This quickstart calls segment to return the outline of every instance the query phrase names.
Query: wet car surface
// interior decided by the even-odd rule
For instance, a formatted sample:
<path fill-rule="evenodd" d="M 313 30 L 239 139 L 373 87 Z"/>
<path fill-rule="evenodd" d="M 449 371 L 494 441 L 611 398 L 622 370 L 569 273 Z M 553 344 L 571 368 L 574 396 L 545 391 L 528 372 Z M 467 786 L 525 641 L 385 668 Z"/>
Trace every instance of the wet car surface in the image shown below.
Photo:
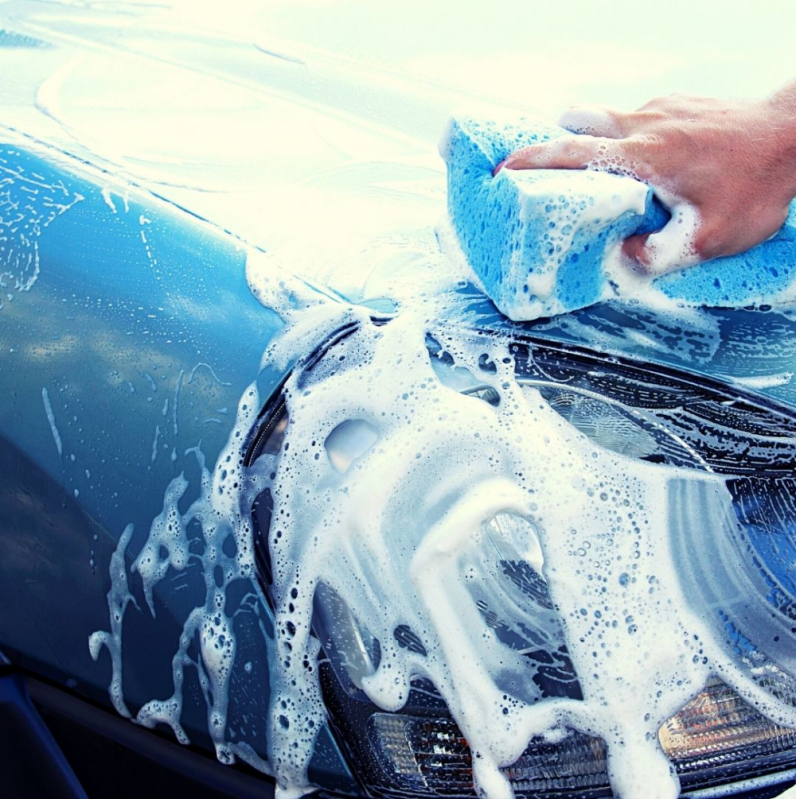
<path fill-rule="evenodd" d="M 218 553 L 202 525 L 186 523 L 184 552 L 152 534 L 154 521 L 167 518 L 172 488 L 175 512 L 187 518 L 237 429 L 245 439 L 246 466 L 279 453 L 287 420 L 283 399 L 285 380 L 324 371 L 367 325 L 388 327 L 410 284 L 434 283 L 440 260 L 434 226 L 443 213 L 444 181 L 432 144 L 453 104 L 473 100 L 467 91 L 442 87 L 390 67 L 366 69 L 353 57 L 318 50 L 310 38 L 295 47 L 264 32 L 242 43 L 241 29 L 211 32 L 125 4 L 82 7 L 5 3 L 2 57 L 9 65 L 0 171 L 3 271 L 0 431 L 3 469 L 0 569 L 0 649 L 8 662 L 9 707 L 21 708 L 45 769 L 63 795 L 77 795 L 93 769 L 71 751 L 76 779 L 31 712 L 19 674 L 64 749 L 78 727 L 136 753 L 157 742 L 143 760 L 167 762 L 165 774 L 206 773 L 201 789 L 232 794 L 272 790 L 268 723 L 278 598 L 272 584 L 268 493 L 251 493 L 251 569 L 241 568 L 240 538 L 220 537 Z M 635 307 L 603 306 L 531 325 L 511 325 L 464 279 L 433 310 L 454 341 L 472 331 L 509 342 L 519 382 L 538 390 L 554 411 L 599 445 L 640 460 L 734 475 L 738 511 L 756 532 L 755 557 L 767 567 L 770 607 L 787 620 L 793 613 L 791 474 L 794 442 L 796 327 L 789 313 L 767 308 L 660 315 Z M 382 643 L 360 630 L 354 611 L 328 586 L 316 596 L 315 636 L 322 647 L 320 686 L 329 713 L 309 761 L 309 781 L 334 794 L 471 794 L 473 765 L 467 744 L 433 685 L 418 679 L 402 713 L 384 713 L 362 692 L 361 679 Z M 681 759 L 684 790 L 775 774 L 779 788 L 793 777 L 793 732 L 770 725 L 719 685 L 703 701 L 732 709 L 765 739 L 750 758 Z M 512 779 L 519 793 L 548 790 L 552 796 L 610 795 L 600 741 L 583 736 L 567 752 L 541 742 Z M 251 265 L 327 305 L 360 308 L 355 320 L 312 337 L 287 360 L 264 357 L 282 327 L 284 306 L 252 291 Z M 574 667 L 558 641 L 524 642 L 484 605 L 481 616 L 534 665 L 542 698 L 579 695 Z M 188 619 L 220 589 L 236 652 L 221 689 L 198 637 L 186 636 Z M 553 604 L 539 570 L 523 570 L 521 558 L 505 556 L 497 561 L 518 601 L 549 611 Z M 545 783 L 532 765 L 570 757 L 592 764 L 573 782 Z M 179 726 L 198 761 L 185 763 L 162 719 L 180 673 Z M 490 405 L 490 384 L 464 380 L 454 368 L 446 384 Z M 422 634 L 403 624 L 394 629 L 398 649 L 422 655 Z M 452 346 L 431 337 L 426 343 L 431 363 L 444 376 Z M 128 740 L 114 711 L 157 729 Z M 114 768 L 100 769 L 89 795 L 101 795 Z M 360 455 L 342 440 L 338 472 Z M 148 571 L 142 556 L 148 545 L 164 567 Z M 693 556 L 694 582 L 715 563 Z M 225 700 L 223 730 L 212 727 L 222 689 Z M 250 390 L 257 394 L 242 426 L 240 404 Z M 788 669 L 790 655 L 784 642 L 771 656 Z M 119 755 L 118 769 L 133 774 L 136 767 Z M 32 786 L 27 767 L 17 784 Z"/>

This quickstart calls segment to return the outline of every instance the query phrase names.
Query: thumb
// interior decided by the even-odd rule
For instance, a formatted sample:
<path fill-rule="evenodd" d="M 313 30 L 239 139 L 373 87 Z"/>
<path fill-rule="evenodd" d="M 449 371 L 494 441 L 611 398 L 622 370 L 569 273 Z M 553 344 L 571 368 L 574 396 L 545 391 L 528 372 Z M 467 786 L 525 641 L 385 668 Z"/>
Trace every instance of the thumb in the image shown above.
<path fill-rule="evenodd" d="M 637 271 L 647 271 L 649 264 L 649 258 L 645 248 L 650 234 L 638 234 L 629 237 L 622 242 L 622 252 L 626 259 L 635 267 Z"/>
<path fill-rule="evenodd" d="M 656 277 L 700 263 L 701 259 L 695 245 L 699 222 L 698 211 L 689 204 L 683 203 L 671 207 L 672 219 L 659 231 L 648 234 L 635 235 L 628 238 L 623 242 L 622 249 L 624 255 L 638 271 L 651 277 Z"/>

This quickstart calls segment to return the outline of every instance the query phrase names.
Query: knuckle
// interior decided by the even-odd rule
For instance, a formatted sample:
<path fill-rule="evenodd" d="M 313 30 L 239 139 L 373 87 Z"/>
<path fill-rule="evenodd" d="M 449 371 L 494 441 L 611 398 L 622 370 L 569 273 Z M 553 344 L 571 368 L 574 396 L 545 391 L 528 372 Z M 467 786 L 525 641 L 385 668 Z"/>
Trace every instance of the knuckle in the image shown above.
<path fill-rule="evenodd" d="M 590 140 L 592 137 L 584 135 L 585 136 L 571 136 L 563 137 L 556 142 L 555 149 L 551 148 L 551 153 L 552 159 L 564 165 L 575 164 L 591 157 L 592 147 Z"/>

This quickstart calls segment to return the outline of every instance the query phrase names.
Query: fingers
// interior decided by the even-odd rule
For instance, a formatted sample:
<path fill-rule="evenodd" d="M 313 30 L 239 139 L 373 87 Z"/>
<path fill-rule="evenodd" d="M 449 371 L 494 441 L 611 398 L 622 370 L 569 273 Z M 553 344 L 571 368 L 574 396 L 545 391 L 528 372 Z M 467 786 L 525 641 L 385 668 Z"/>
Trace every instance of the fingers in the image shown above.
<path fill-rule="evenodd" d="M 609 150 L 613 149 L 613 140 L 584 135 L 584 136 L 567 136 L 537 145 L 533 145 L 514 152 L 496 167 L 493 173 L 495 176 L 502 168 L 515 169 L 584 169 L 597 160 L 605 158 Z"/>
<path fill-rule="evenodd" d="M 624 134 L 622 121 L 623 117 L 622 113 L 609 107 L 596 105 L 584 105 L 569 108 L 561 116 L 558 122 L 560 126 L 574 133 L 614 139 L 621 138 Z"/>
<path fill-rule="evenodd" d="M 651 234 L 631 236 L 623 242 L 622 252 L 639 271 L 651 277 L 657 277 L 673 271 L 700 263 L 703 259 L 696 246 L 696 239 L 699 226 L 699 214 L 693 206 L 683 203 L 672 208 L 672 218 L 662 230 Z"/>

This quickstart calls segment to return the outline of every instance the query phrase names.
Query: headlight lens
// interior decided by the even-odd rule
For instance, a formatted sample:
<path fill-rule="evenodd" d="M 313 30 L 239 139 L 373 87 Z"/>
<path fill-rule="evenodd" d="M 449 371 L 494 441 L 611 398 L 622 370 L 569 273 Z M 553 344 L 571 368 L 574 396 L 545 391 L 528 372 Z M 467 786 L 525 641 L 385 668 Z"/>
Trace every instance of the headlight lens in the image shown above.
<path fill-rule="evenodd" d="M 702 788 L 792 767 L 796 742 L 796 732 L 770 723 L 723 684 L 715 681 L 661 728 L 659 738 L 662 747 L 677 769 L 684 790 Z M 455 723 L 446 719 L 375 713 L 368 722 L 368 737 L 392 789 L 431 794 L 460 795 L 472 791 L 470 750 Z M 608 796 L 605 748 L 602 740 L 574 732 L 560 742 L 550 743 L 536 738 L 516 763 L 505 770 L 516 792 L 533 796 L 588 790 L 590 796 Z"/>
<path fill-rule="evenodd" d="M 715 509 L 709 518 L 722 520 L 710 529 L 695 530 L 689 508 L 712 501 L 691 485 L 674 485 L 672 536 L 686 591 L 715 612 L 713 622 L 742 673 L 783 702 L 796 705 L 796 566 L 796 421 L 787 409 L 689 375 L 551 345 L 525 342 L 513 347 L 518 380 L 541 394 L 551 408 L 599 446 L 636 459 L 727 476 L 733 507 Z M 362 679 L 378 669 L 381 646 L 333 589 L 321 583 L 315 594 L 313 628 L 326 656 L 321 666 L 323 692 L 333 727 L 369 789 L 377 793 L 469 795 L 473 792 L 471 752 L 431 682 L 415 677 L 407 703 L 399 713 L 382 713 L 361 691 Z M 521 670 L 505 675 L 512 691 L 530 703 L 557 696 L 581 698 L 581 690 L 546 586 L 542 548 L 530 521 L 502 513 L 485 524 L 478 545 L 467 552 L 463 566 L 474 603 L 501 643 L 523 656 Z M 718 678 L 659 729 L 659 742 L 679 773 L 683 790 L 696 790 L 796 767 L 796 732 L 769 721 Z M 561 740 L 533 739 L 519 760 L 505 770 L 517 794 L 550 796 L 587 790 L 589 796 L 610 796 L 603 741 L 574 731 Z M 429 340 L 429 351 L 440 378 L 454 389 L 493 404 L 500 399 L 475 376 L 456 368 L 438 343 Z M 333 466 L 340 471 L 376 439 L 362 425 L 335 432 Z M 249 454 L 252 461 L 265 452 L 278 452 L 287 421 L 284 403 L 273 404 Z M 422 632 L 400 624 L 392 634 L 399 645 L 424 656 Z M 260 499 L 254 518 L 262 532 L 268 533 L 269 502 Z M 268 583 L 266 533 L 260 543 L 261 569 Z"/>

